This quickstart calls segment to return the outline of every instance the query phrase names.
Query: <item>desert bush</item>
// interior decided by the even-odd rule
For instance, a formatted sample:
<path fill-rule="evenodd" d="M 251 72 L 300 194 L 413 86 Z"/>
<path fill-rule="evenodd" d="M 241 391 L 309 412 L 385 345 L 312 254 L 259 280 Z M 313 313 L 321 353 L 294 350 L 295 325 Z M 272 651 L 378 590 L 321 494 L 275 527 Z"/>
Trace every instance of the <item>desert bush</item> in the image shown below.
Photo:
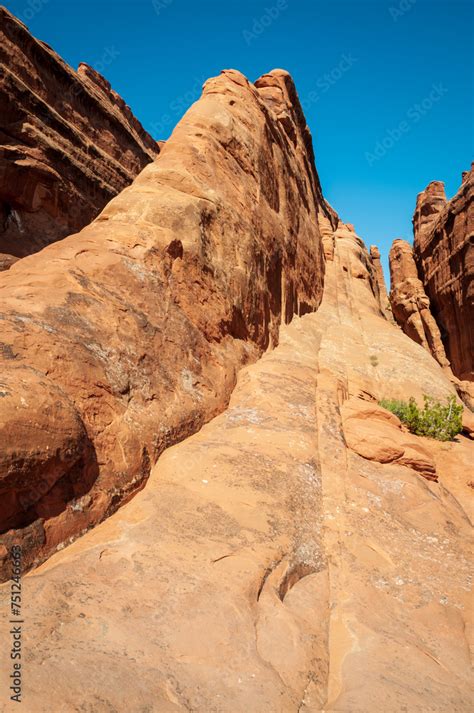
<path fill-rule="evenodd" d="M 449 441 L 462 431 L 462 419 L 463 407 L 457 404 L 455 396 L 450 396 L 444 404 L 425 394 L 423 410 L 418 405 L 413 397 L 408 402 L 396 400 L 389 400 L 385 399 L 379 402 L 381 406 L 395 414 L 408 428 L 413 434 L 432 438 L 442 441 Z"/>

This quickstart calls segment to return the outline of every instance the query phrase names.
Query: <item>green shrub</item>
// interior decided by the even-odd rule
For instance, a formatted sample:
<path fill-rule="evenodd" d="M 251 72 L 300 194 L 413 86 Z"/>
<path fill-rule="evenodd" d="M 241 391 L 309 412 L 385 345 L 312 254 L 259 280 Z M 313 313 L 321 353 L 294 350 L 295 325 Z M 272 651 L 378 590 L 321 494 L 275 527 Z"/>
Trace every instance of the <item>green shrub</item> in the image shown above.
<path fill-rule="evenodd" d="M 462 419 L 463 407 L 457 404 L 454 396 L 448 398 L 445 405 L 431 397 L 424 395 L 424 408 L 420 409 L 413 397 L 408 402 L 385 399 L 379 402 L 381 406 L 395 414 L 408 428 L 415 435 L 425 436 L 442 441 L 449 441 L 462 431 Z"/>

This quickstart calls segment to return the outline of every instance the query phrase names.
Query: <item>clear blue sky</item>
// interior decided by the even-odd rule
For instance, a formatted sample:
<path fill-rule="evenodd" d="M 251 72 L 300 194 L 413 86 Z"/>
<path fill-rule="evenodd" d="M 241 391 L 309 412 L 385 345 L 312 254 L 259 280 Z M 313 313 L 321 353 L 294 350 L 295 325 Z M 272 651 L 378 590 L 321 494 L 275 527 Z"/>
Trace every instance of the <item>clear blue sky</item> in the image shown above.
<path fill-rule="evenodd" d="M 287 68 L 294 76 L 314 138 L 317 166 L 326 196 L 346 222 L 352 222 L 367 244 L 377 243 L 386 256 L 394 237 L 412 238 L 411 219 L 417 194 L 433 179 L 444 180 L 449 197 L 455 193 L 473 157 L 473 2 L 450 0 L 354 0 L 350 1 L 282 0 L 6 0 L 8 9 L 23 19 L 35 36 L 47 42 L 74 68 L 83 60 L 99 69 L 126 100 L 143 124 L 157 138 L 166 138 L 189 104 L 199 97 L 201 81 L 225 68 L 238 68 L 252 80 L 275 67 Z"/>

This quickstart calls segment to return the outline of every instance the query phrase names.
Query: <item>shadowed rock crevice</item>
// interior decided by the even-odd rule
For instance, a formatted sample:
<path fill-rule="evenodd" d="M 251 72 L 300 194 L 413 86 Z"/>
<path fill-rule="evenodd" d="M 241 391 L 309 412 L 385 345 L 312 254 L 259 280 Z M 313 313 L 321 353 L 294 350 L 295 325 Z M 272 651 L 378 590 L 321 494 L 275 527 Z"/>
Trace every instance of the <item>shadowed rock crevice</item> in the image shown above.
<path fill-rule="evenodd" d="M 284 602 L 286 596 L 293 587 L 305 577 L 315 573 L 314 568 L 309 565 L 303 563 L 292 566 L 286 574 L 278 589 L 278 593 L 281 601 Z"/>
<path fill-rule="evenodd" d="M 0 537 L 5 546 L 19 541 L 24 543 L 23 566 L 25 570 L 43 558 L 43 552 L 54 550 L 56 546 L 90 527 L 97 504 L 97 496 L 90 496 L 99 474 L 96 452 L 77 410 L 64 392 L 38 371 L 18 365 L 9 367 L 5 365 L 0 378 L 0 437 L 2 445 L 0 457 Z M 8 577 L 8 563 L 3 562 L 0 570 L 3 577 Z M 56 528 L 53 532 L 49 526 L 52 521 L 56 521 Z M 74 521 L 74 527 L 68 526 L 68 521 Z"/>

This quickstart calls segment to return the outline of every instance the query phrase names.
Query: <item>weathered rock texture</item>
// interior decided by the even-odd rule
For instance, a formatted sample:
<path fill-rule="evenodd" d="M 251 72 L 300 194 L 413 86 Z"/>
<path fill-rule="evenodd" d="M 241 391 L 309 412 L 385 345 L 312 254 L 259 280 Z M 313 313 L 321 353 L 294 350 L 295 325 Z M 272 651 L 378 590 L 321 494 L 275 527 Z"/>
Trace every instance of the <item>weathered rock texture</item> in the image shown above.
<path fill-rule="evenodd" d="M 11 255 L 1 254 L 0 252 L 0 272 L 7 270 L 19 259 Z"/>
<path fill-rule="evenodd" d="M 351 224 L 344 224 L 330 206 L 326 203 L 327 208 L 332 211 L 331 215 L 320 214 L 319 225 L 323 243 L 324 254 L 326 261 L 333 261 L 335 252 L 335 240 L 343 235 L 352 235 L 359 248 L 357 255 L 358 260 L 351 265 L 351 277 L 369 282 L 372 293 L 375 297 L 380 313 L 386 317 L 392 319 L 390 311 L 385 309 L 383 295 L 386 291 L 379 251 L 374 245 L 371 249 L 371 254 L 369 254 L 363 241 L 355 233 L 355 227 Z"/>
<path fill-rule="evenodd" d="M 373 244 L 370 248 L 370 258 L 374 267 L 377 281 L 378 293 L 378 297 L 380 304 L 382 310 L 387 319 L 393 320 L 393 316 L 391 311 L 391 307 L 385 281 L 379 248 Z"/>
<path fill-rule="evenodd" d="M 323 200 L 314 164 L 311 140 L 291 77 L 278 69 L 251 84 L 237 71 L 228 71 L 206 83 L 203 96 L 185 115 L 155 162 L 146 167 L 133 184 L 112 201 L 90 227 L 23 260 L 0 276 L 1 330 L 0 361 L 4 396 L 0 400 L 0 440 L 4 445 L 0 459 L 0 525 L 5 545 L 19 538 L 24 542 L 25 567 L 107 516 L 144 483 L 162 450 L 192 433 L 225 407 L 239 368 L 278 343 L 280 325 L 318 308 L 322 295 L 324 264 L 318 221 L 322 212 L 330 222 L 336 219 Z M 45 436 L 31 439 L 30 432 Z"/>
<path fill-rule="evenodd" d="M 451 201 L 446 200 L 443 183 L 434 181 L 418 197 L 414 220 L 414 255 L 419 275 L 431 303 L 431 309 L 440 329 L 446 352 L 455 375 L 461 380 L 474 381 L 474 171 L 472 167 L 470 171 L 464 174 L 461 188 Z"/>
<path fill-rule="evenodd" d="M 445 367 L 449 365 L 441 338 L 440 331 L 430 310 L 430 301 L 419 278 L 413 254 L 413 250 L 409 243 L 400 239 L 393 241 L 389 256 L 391 283 L 390 301 L 394 318 L 408 336 L 431 353 L 441 366 Z"/>
<path fill-rule="evenodd" d="M 369 713 L 471 711 L 472 683 L 468 652 L 469 596 L 469 470 L 474 445 L 463 438 L 447 445 L 403 434 L 396 420 L 376 405 L 381 397 L 419 398 L 427 392 L 444 399 L 454 388 L 431 356 L 381 315 L 367 251 L 352 230 L 342 224 L 334 235 L 321 308 L 282 328 L 279 346 L 240 373 L 228 409 L 188 439 L 163 453 L 144 490 L 106 521 L 24 579 L 30 625 L 25 630 L 24 648 L 28 653 L 28 682 L 23 706 L 37 713 L 59 710 L 248 713 Z M 374 442 L 370 450 L 351 440 L 355 420 L 369 428 Z M 0 670 L 5 689 L 9 665 L 7 646 L 0 649 Z M 232 79 L 228 76 L 212 82 L 214 102 Z M 10 586 L 0 587 L 0 605 L 8 609 Z M 0 624 L 2 636 L 9 637 L 5 616 Z"/>
<path fill-rule="evenodd" d="M 76 73 L 47 45 L 31 36 L 26 27 L 4 8 L 0 8 L 0 252 L 22 257 L 79 230 L 92 221 L 110 200 L 131 182 L 144 166 L 152 161 L 159 152 L 159 145 L 143 128 L 123 100 L 99 73 L 82 63 Z"/>

